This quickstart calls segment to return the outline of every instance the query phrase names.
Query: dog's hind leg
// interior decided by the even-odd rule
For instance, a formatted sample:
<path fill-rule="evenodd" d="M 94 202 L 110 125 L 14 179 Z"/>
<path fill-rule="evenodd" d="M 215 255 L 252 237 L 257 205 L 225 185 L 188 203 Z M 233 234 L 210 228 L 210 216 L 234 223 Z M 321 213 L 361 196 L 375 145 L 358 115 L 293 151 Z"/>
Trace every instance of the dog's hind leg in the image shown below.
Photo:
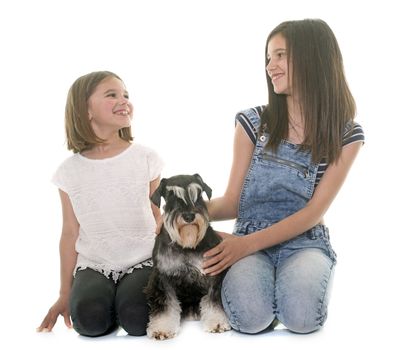
<path fill-rule="evenodd" d="M 157 290 L 156 297 L 150 298 L 149 303 L 151 308 L 148 326 L 147 327 L 147 335 L 151 338 L 159 340 L 163 340 L 172 338 L 176 336 L 180 327 L 181 315 L 181 309 L 180 304 L 173 289 L 171 288 L 165 288 L 165 291 Z M 156 292 L 153 289 L 152 292 Z"/>

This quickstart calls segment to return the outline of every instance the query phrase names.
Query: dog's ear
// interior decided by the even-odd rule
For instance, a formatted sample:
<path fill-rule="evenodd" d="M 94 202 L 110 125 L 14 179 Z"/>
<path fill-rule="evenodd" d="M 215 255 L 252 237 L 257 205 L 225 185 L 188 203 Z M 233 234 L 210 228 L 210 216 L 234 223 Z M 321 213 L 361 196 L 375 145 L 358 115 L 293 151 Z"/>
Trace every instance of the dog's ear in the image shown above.
<path fill-rule="evenodd" d="M 201 186 L 202 186 L 203 192 L 204 190 L 207 195 L 207 196 L 210 201 L 212 194 L 212 189 L 206 184 L 204 182 L 199 174 L 194 174 L 193 176 L 199 181 Z"/>
<path fill-rule="evenodd" d="M 159 209 L 161 202 L 161 197 L 163 197 L 165 196 L 165 192 L 166 180 L 167 179 L 163 178 L 160 183 L 160 184 L 156 190 L 153 193 L 150 199 L 151 199 L 152 203 L 158 207 Z"/>

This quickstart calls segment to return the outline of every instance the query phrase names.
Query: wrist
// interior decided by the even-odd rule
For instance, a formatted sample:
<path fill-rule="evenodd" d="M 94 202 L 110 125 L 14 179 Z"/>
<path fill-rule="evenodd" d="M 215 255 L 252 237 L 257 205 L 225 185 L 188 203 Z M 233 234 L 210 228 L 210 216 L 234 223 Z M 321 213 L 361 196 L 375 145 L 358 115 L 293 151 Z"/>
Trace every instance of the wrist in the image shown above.
<path fill-rule="evenodd" d="M 59 297 L 64 298 L 69 298 L 71 290 L 70 289 L 66 289 L 66 288 L 64 289 L 60 289 L 59 293 Z"/>
<path fill-rule="evenodd" d="M 250 255 L 254 253 L 259 249 L 256 249 L 255 239 L 254 238 L 252 234 L 250 234 L 240 237 L 242 238 L 245 252 L 245 256 L 246 256 Z"/>

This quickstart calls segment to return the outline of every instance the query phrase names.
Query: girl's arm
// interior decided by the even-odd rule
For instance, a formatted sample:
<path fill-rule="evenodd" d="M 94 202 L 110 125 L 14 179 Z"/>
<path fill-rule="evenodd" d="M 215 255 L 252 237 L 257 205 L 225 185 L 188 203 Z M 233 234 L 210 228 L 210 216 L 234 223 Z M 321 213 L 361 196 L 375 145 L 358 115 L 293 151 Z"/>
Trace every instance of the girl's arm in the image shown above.
<path fill-rule="evenodd" d="M 62 205 L 63 225 L 62 233 L 60 243 L 61 278 L 61 282 L 60 295 L 69 295 L 71 289 L 73 278 L 73 274 L 78 255 L 75 249 L 75 244 L 79 234 L 79 224 L 73 210 L 73 208 L 68 195 L 60 189 L 59 191 Z"/>
<path fill-rule="evenodd" d="M 74 213 L 73 208 L 68 195 L 61 190 L 59 190 L 60 198 L 61 198 L 63 222 L 62 231 L 59 248 L 60 252 L 60 291 L 58 300 L 55 303 L 49 310 L 46 316 L 37 330 L 40 331 L 51 331 L 55 324 L 58 316 L 63 315 L 66 326 L 71 327 L 69 307 L 69 299 L 73 278 L 73 273 L 76 263 L 77 257 L 77 253 L 75 249 L 75 244 L 79 234 L 79 224 Z"/>
<path fill-rule="evenodd" d="M 203 266 L 205 272 L 213 275 L 219 273 L 233 264 L 238 260 L 243 257 L 258 251 L 285 241 L 290 239 L 306 231 L 322 221 L 323 217 L 339 191 L 360 149 L 362 142 L 356 142 L 343 147 L 341 155 L 338 161 L 334 164 L 329 165 L 319 184 L 318 185 L 312 198 L 304 208 L 275 224 L 267 228 L 245 236 L 241 237 L 230 236 L 226 235 L 224 240 L 214 248 L 208 251 L 204 256 L 208 258 Z"/>
<path fill-rule="evenodd" d="M 151 207 L 155 221 L 156 221 L 156 233 L 157 235 L 160 231 L 162 224 L 163 219 L 159 208 L 151 202 Z M 150 198 L 154 192 L 158 187 L 160 184 L 160 177 L 157 177 L 156 179 L 150 182 Z"/>
<path fill-rule="evenodd" d="M 241 125 L 237 123 L 235 130 L 233 149 L 233 160 L 227 188 L 223 196 L 213 199 L 207 203 L 208 212 L 211 220 L 215 221 L 232 219 L 236 218 L 238 211 L 239 199 L 242 186 L 249 167 L 254 149 L 254 146 Z"/>

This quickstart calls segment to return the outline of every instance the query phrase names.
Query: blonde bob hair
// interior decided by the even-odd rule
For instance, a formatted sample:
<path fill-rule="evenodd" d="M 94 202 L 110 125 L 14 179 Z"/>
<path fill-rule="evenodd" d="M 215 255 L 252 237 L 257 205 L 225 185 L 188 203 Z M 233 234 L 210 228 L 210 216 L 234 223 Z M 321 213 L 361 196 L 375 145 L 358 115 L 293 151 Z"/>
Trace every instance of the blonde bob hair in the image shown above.
<path fill-rule="evenodd" d="M 85 75 L 78 78 L 71 86 L 68 93 L 65 111 L 65 127 L 67 142 L 67 148 L 75 153 L 79 153 L 86 150 L 91 149 L 94 145 L 106 142 L 95 134 L 88 117 L 88 101 L 90 97 L 94 92 L 97 86 L 104 80 L 111 77 L 122 80 L 118 75 L 108 71 L 97 71 Z M 119 130 L 119 136 L 124 140 L 129 142 L 133 140 L 131 127 L 127 127 Z"/>

